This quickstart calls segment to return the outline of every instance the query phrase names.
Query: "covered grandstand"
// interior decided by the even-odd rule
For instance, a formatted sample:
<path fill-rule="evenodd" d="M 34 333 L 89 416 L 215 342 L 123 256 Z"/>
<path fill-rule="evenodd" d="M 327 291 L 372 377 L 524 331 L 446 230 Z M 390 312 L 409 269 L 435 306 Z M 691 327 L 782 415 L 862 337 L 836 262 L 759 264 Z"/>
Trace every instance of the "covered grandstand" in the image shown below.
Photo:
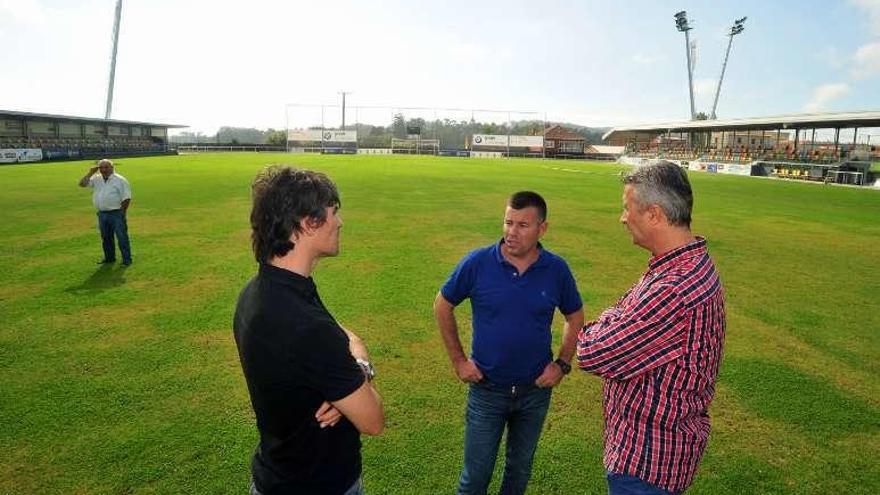
<path fill-rule="evenodd" d="M 11 163 L 50 160 L 83 159 L 106 157 L 159 155 L 176 152 L 169 147 L 168 129 L 187 126 L 121 120 L 80 117 L 0 110 L 0 163 Z"/>
<path fill-rule="evenodd" d="M 649 159 L 661 158 L 675 161 L 692 170 L 747 175 L 754 175 L 822 182 L 865 185 L 873 181 L 871 163 L 880 160 L 877 144 L 870 144 L 871 135 L 864 130 L 880 127 L 880 111 L 804 114 L 739 119 L 699 120 L 630 126 L 613 128 L 602 137 L 607 144 L 626 147 L 621 161 L 634 164 Z"/>

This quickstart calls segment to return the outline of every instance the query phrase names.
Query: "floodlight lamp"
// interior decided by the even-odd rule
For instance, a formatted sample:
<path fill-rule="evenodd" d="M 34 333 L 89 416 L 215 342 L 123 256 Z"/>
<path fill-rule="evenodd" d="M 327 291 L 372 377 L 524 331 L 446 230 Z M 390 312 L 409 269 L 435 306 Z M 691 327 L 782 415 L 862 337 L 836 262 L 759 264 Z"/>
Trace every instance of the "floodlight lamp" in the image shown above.
<path fill-rule="evenodd" d="M 678 31 L 686 31 L 691 29 L 688 23 L 688 20 L 686 16 L 686 11 L 680 11 L 674 15 L 675 20 Z"/>
<path fill-rule="evenodd" d="M 735 20 L 734 24 L 731 28 L 729 35 L 732 36 L 742 33 L 744 30 L 744 23 L 747 18 L 748 17 L 745 17 Z"/>

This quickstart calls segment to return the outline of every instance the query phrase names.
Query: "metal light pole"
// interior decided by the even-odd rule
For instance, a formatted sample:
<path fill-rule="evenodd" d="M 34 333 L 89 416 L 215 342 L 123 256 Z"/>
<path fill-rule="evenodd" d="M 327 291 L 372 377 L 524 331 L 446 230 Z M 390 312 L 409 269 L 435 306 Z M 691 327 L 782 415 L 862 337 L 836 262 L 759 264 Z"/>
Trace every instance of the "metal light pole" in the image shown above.
<path fill-rule="evenodd" d="M 722 83 L 732 44 L 733 37 L 738 34 L 742 33 L 744 29 L 744 23 L 748 17 L 743 17 L 735 21 L 728 35 L 729 37 L 729 41 L 717 87 L 714 101 L 710 117 L 710 119 L 715 120 L 716 118 L 716 109 L 720 93 Z"/>
<path fill-rule="evenodd" d="M 115 20 L 113 30 L 113 40 L 111 60 L 110 70 L 105 112 L 105 119 L 109 119 L 111 116 L 115 76 L 115 69 L 117 53 L 118 39 L 122 4 L 122 0 L 117 0 L 115 11 Z"/>
<path fill-rule="evenodd" d="M 696 115 L 694 103 L 693 78 L 693 67 L 691 61 L 691 48 L 689 38 L 689 31 L 692 29 L 689 25 L 688 20 L 686 15 L 686 11 L 680 11 L 674 15 L 677 31 L 685 33 L 688 76 L 690 103 L 691 120 L 695 119 Z"/>

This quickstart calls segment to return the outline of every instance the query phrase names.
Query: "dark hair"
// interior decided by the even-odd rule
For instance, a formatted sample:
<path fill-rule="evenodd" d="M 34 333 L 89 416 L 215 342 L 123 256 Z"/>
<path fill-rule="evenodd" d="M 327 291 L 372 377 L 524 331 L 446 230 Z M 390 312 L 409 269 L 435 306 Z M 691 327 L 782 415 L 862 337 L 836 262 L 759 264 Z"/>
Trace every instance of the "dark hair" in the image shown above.
<path fill-rule="evenodd" d="M 521 191 L 513 194 L 508 201 L 508 206 L 516 210 L 520 210 L 529 207 L 533 207 L 537 208 L 540 221 L 543 222 L 547 216 L 547 208 L 545 200 L 536 192 L 528 191 Z"/>
<path fill-rule="evenodd" d="M 623 183 L 633 185 L 635 192 L 634 200 L 642 209 L 655 204 L 663 210 L 671 225 L 690 227 L 693 202 L 693 195 L 686 171 L 677 164 L 667 161 L 660 161 L 638 167 L 622 176 Z"/>
<path fill-rule="evenodd" d="M 285 256 L 294 246 L 291 237 L 293 233 L 301 231 L 300 221 L 309 217 L 320 227 L 326 220 L 326 207 L 341 205 L 336 186 L 325 174 L 306 170 L 300 170 L 287 166 L 273 165 L 258 173 L 252 184 L 253 206 L 250 217 L 253 249 L 256 260 L 264 264 L 276 256 Z"/>

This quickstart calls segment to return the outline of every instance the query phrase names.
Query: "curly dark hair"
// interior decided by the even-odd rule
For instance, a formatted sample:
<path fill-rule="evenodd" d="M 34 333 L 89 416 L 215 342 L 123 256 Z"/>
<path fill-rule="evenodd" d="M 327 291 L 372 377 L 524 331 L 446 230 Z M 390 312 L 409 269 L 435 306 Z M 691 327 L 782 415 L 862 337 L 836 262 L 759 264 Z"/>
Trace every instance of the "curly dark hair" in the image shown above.
<path fill-rule="evenodd" d="M 307 170 L 300 170 L 289 166 L 273 165 L 258 173 L 252 184 L 253 206 L 250 217 L 253 250 L 257 263 L 268 263 L 273 257 L 286 255 L 294 246 L 290 236 L 301 231 L 301 220 L 308 218 L 320 227 L 326 220 L 326 207 L 341 206 L 338 192 L 334 183 L 324 174 Z"/>

